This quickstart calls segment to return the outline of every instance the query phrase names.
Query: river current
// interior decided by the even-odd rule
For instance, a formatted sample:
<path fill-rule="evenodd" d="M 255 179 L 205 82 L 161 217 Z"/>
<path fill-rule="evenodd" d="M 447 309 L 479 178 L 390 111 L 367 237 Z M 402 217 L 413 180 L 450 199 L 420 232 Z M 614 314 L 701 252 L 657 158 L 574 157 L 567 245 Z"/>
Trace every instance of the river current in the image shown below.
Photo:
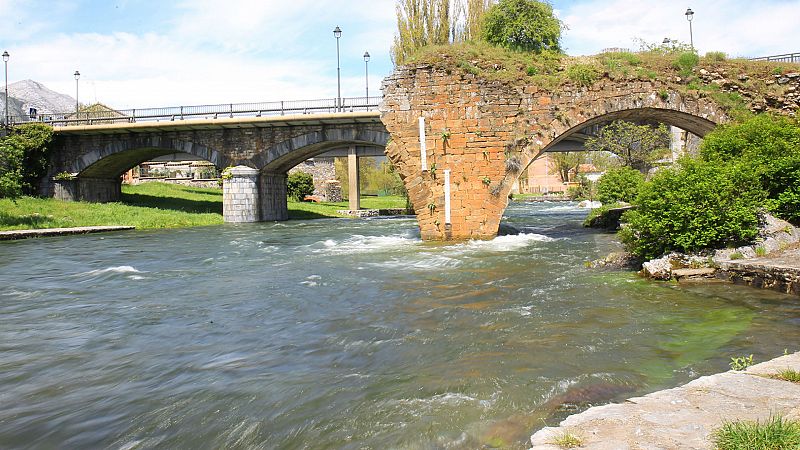
<path fill-rule="evenodd" d="M 505 222 L 521 232 L 487 241 L 444 244 L 422 243 L 413 218 L 317 220 L 39 239 L 0 243 L 0 448 L 109 448 L 428 449 L 523 448 L 530 433 L 587 407 L 681 384 L 702 375 L 726 370 L 730 357 L 753 354 L 758 362 L 800 348 L 800 304 L 795 297 L 727 284 L 683 285 L 647 282 L 630 273 L 586 269 L 584 263 L 618 248 L 612 235 L 581 228 L 586 212 L 571 204 L 514 204 L 507 208 Z"/>

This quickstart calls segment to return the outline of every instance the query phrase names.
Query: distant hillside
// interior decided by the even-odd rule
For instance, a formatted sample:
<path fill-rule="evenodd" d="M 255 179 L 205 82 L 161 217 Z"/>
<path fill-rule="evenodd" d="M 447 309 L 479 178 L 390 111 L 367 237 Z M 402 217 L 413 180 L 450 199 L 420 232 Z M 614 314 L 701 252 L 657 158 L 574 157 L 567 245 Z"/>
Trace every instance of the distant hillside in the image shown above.
<path fill-rule="evenodd" d="M 49 89 L 40 83 L 32 80 L 24 80 L 15 83 L 9 84 L 9 115 L 16 116 L 28 114 L 30 108 L 35 108 L 39 114 L 52 114 L 70 112 L 75 110 L 75 99 L 68 95 L 58 93 Z M 17 102 L 13 101 L 16 98 Z"/>

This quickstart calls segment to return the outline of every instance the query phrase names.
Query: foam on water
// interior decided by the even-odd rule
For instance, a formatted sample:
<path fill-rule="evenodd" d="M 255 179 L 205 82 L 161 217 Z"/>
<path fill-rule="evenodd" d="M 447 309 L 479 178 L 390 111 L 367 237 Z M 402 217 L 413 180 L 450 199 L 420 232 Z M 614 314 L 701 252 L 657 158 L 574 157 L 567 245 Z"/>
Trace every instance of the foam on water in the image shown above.
<path fill-rule="evenodd" d="M 408 237 L 408 235 L 389 235 L 373 236 L 357 235 L 357 234 L 340 241 L 329 239 L 321 242 L 321 248 L 311 249 L 315 253 L 344 254 L 353 254 L 374 252 L 378 251 L 398 249 L 406 247 L 410 245 L 416 245 L 420 243 L 420 239 Z"/>

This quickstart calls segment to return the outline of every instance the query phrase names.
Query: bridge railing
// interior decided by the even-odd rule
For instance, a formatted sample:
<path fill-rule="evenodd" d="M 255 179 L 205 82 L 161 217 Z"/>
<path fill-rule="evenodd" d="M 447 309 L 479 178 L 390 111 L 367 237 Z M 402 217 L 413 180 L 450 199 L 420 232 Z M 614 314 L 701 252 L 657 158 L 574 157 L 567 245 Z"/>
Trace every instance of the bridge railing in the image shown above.
<path fill-rule="evenodd" d="M 353 97 L 341 99 L 340 105 L 336 98 L 330 99 L 279 101 L 255 103 L 238 103 L 147 108 L 120 110 L 107 109 L 97 110 L 88 110 L 55 114 L 47 114 L 28 116 L 10 116 L 11 125 L 33 122 L 46 123 L 55 126 L 68 126 L 119 123 L 130 123 L 154 121 L 170 121 L 203 118 L 208 119 L 248 117 L 277 116 L 299 114 L 312 114 L 371 111 L 377 110 L 382 97 Z"/>
<path fill-rule="evenodd" d="M 768 61 L 783 62 L 800 63 L 800 53 L 790 53 L 786 54 L 776 55 L 754 58 L 750 58 L 750 60 L 755 61 Z"/>

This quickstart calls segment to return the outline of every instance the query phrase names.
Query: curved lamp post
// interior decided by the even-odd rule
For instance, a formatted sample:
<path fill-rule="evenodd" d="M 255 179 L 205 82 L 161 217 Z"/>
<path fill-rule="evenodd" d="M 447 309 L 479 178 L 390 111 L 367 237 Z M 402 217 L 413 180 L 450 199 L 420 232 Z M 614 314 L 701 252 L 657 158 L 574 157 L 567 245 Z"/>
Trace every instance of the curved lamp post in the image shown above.
<path fill-rule="evenodd" d="M 333 31 L 335 39 L 336 37 L 337 61 L 337 111 L 341 111 L 341 92 L 340 69 L 339 43 L 339 40 L 342 34 L 342 31 L 337 25 Z"/>
<path fill-rule="evenodd" d="M 368 83 L 369 85 L 368 76 L 368 63 L 370 60 L 370 55 L 368 51 L 365 51 L 364 55 L 363 55 L 365 63 L 365 70 L 366 92 L 366 99 L 367 105 L 369 102 L 369 88 Z"/>
<path fill-rule="evenodd" d="M 7 67 L 10 56 L 8 52 L 4 50 L 2 57 L 4 63 L 5 83 L 5 95 L 4 120 L 4 126 L 7 127 L 9 126 L 9 121 L 8 98 L 8 72 Z"/>
<path fill-rule="evenodd" d="M 694 13 L 691 9 L 692 8 L 687 8 L 685 15 L 689 23 L 690 33 L 690 44 L 692 51 L 694 51 L 693 40 L 692 22 Z"/>
<path fill-rule="evenodd" d="M 79 99 L 78 101 L 79 95 L 78 97 L 79 91 L 79 82 L 80 74 L 78 70 L 76 70 L 74 74 L 74 77 L 76 81 L 76 119 L 78 118 L 79 114 Z"/>

